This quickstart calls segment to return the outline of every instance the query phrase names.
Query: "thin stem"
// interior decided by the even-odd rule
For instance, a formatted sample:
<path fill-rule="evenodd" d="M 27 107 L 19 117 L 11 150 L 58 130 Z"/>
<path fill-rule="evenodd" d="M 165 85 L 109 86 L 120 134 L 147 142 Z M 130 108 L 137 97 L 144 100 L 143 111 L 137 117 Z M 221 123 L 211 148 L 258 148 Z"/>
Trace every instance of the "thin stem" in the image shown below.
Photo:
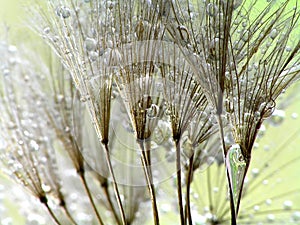
<path fill-rule="evenodd" d="M 106 185 L 107 186 L 103 186 L 103 190 L 107 201 L 111 210 L 111 211 L 113 214 L 118 225 L 121 225 L 122 224 L 118 216 L 115 208 L 113 204 L 109 193 L 108 186 Z"/>
<path fill-rule="evenodd" d="M 108 168 L 110 172 L 110 174 L 113 180 L 113 186 L 115 194 L 120 211 L 122 220 L 122 223 L 125 225 L 127 224 L 125 213 L 122 203 L 119 191 L 118 185 L 116 181 L 115 174 L 114 174 L 111 162 L 110 155 L 107 143 L 104 143 L 105 151 L 106 160 L 108 165 Z"/>
<path fill-rule="evenodd" d="M 70 220 L 72 224 L 76 225 L 77 224 L 75 220 L 74 220 L 67 207 L 66 206 L 66 205 L 63 206 L 64 212 L 65 212 L 68 219 Z"/>
<path fill-rule="evenodd" d="M 180 144 L 180 140 L 179 138 L 174 140 L 176 145 L 176 161 L 177 179 L 177 188 L 178 200 L 178 204 L 180 215 L 180 217 L 181 225 L 183 225 L 185 224 L 184 215 L 183 206 L 182 195 L 181 178 L 181 157 Z"/>
<path fill-rule="evenodd" d="M 103 221 L 97 209 L 91 193 L 85 178 L 84 173 L 85 172 L 79 172 L 79 175 L 83 183 L 85 190 L 92 205 L 94 211 L 96 215 L 97 219 L 99 223 L 99 224 L 104 225 Z"/>
<path fill-rule="evenodd" d="M 42 202 L 46 207 L 49 213 L 57 225 L 61 225 L 61 224 L 56 216 L 52 210 L 49 206 L 47 200 L 46 196 L 45 198 L 45 201 L 42 201 Z"/>
<path fill-rule="evenodd" d="M 236 215 L 234 206 L 234 202 L 233 198 L 232 189 L 229 179 L 229 174 L 227 169 L 226 167 L 226 172 L 228 180 L 228 184 L 230 191 L 229 189 L 230 195 L 230 199 L 231 217 L 231 223 L 232 225 L 236 225 Z M 221 114 L 217 114 L 217 118 L 218 122 L 220 135 L 223 151 L 223 156 L 225 162 L 226 160 L 226 147 L 224 138 L 224 134 L 222 121 Z"/>
<path fill-rule="evenodd" d="M 185 219 L 185 224 L 187 219 L 188 220 L 188 224 L 191 225 L 193 225 L 192 222 L 191 210 L 190 205 L 190 190 L 193 174 L 193 169 L 194 153 L 193 153 L 189 160 L 189 168 L 187 172 L 187 181 L 186 192 L 186 196 Z"/>
<path fill-rule="evenodd" d="M 151 169 L 151 165 L 152 164 L 148 165 L 149 160 L 147 158 L 147 154 L 145 151 L 144 141 L 140 141 L 138 142 L 141 148 L 141 159 L 146 179 L 147 184 L 151 199 L 152 204 L 152 208 L 154 220 L 154 224 L 157 225 L 159 225 L 159 217 L 156 200 L 155 189 L 152 180 Z M 148 149 L 149 151 L 151 150 L 149 149 Z"/>

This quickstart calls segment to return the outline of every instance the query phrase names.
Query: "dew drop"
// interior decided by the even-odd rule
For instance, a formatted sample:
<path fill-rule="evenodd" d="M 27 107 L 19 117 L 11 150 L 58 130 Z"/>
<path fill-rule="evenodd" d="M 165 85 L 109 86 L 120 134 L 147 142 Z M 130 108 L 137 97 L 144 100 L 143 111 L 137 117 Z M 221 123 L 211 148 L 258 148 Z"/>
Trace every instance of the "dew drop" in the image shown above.
<path fill-rule="evenodd" d="M 157 82 L 156 84 L 156 88 L 157 92 L 163 92 L 164 88 L 163 83 L 161 82 Z"/>
<path fill-rule="evenodd" d="M 92 51 L 90 52 L 89 53 L 89 57 L 91 61 L 96 61 L 98 57 L 99 56 L 97 52 L 93 51 Z"/>
<path fill-rule="evenodd" d="M 228 151 L 226 155 L 226 167 L 228 171 L 230 184 L 232 193 L 231 194 L 234 201 L 234 207 L 237 213 L 241 194 L 242 190 L 243 183 L 246 171 L 246 162 L 242 153 L 241 146 L 238 144 L 233 144 Z"/>
<path fill-rule="evenodd" d="M 270 222 L 274 222 L 275 220 L 275 216 L 272 214 L 268 214 L 267 217 L 267 221 Z"/>
<path fill-rule="evenodd" d="M 273 29 L 270 34 L 270 38 L 273 39 L 275 39 L 278 33 L 277 29 Z"/>
<path fill-rule="evenodd" d="M 292 50 L 293 49 L 289 46 L 288 46 L 285 48 L 286 52 L 291 52 Z"/>
<path fill-rule="evenodd" d="M 266 205 L 271 205 L 272 204 L 272 200 L 270 199 L 268 199 L 265 201 Z"/>
<path fill-rule="evenodd" d="M 12 130 L 17 128 L 17 126 L 13 121 L 9 121 L 7 125 L 7 128 Z"/>
<path fill-rule="evenodd" d="M 71 132 L 70 131 L 70 127 L 68 126 L 67 126 L 64 128 L 64 132 L 67 133 Z"/>
<path fill-rule="evenodd" d="M 56 10 L 56 12 L 57 16 L 62 17 L 64 19 L 66 19 L 70 17 L 71 13 L 70 9 L 68 7 L 62 6 L 60 8 L 59 6 Z"/>
<path fill-rule="evenodd" d="M 159 107 L 155 104 L 151 104 L 150 108 L 147 109 L 147 116 L 152 119 L 153 118 L 157 117 L 157 116 L 159 112 Z"/>
<path fill-rule="evenodd" d="M 262 183 L 264 185 L 268 185 L 269 181 L 267 180 L 263 180 Z"/>
<path fill-rule="evenodd" d="M 39 146 L 36 141 L 32 140 L 30 140 L 29 145 L 32 151 L 38 151 L 39 150 Z"/>
<path fill-rule="evenodd" d="M 50 32 L 50 27 L 45 27 L 43 30 L 43 31 L 45 34 L 49 34 Z"/>
<path fill-rule="evenodd" d="M 11 53 L 16 53 L 17 51 L 17 47 L 13 45 L 11 45 L 8 47 L 8 51 Z"/>
<path fill-rule="evenodd" d="M 299 222 L 300 220 L 300 211 L 296 211 L 291 215 L 293 216 L 291 216 L 293 221 L 295 222 Z"/>
<path fill-rule="evenodd" d="M 297 119 L 298 117 L 298 113 L 294 113 L 296 112 L 292 113 L 291 117 L 293 118 L 291 119 Z"/>
<path fill-rule="evenodd" d="M 97 41 L 95 39 L 91 38 L 86 38 L 85 43 L 85 47 L 87 51 L 95 51 L 97 47 Z"/>
<path fill-rule="evenodd" d="M 126 121 L 123 121 L 122 125 L 125 130 L 130 133 L 134 133 L 135 131 L 131 123 Z"/>
<path fill-rule="evenodd" d="M 3 71 L 3 75 L 6 76 L 10 75 L 10 70 L 8 69 L 4 69 Z"/>
<path fill-rule="evenodd" d="M 218 8 L 215 4 L 211 3 L 209 3 L 208 5 L 207 3 L 206 11 L 208 15 L 212 17 L 216 16 L 218 12 Z"/>
<path fill-rule="evenodd" d="M 191 140 L 187 137 L 185 137 L 182 142 L 182 145 L 181 145 L 184 155 L 189 158 L 191 157 L 193 152 L 192 151 L 192 144 Z"/>
<path fill-rule="evenodd" d="M 285 118 L 285 111 L 283 110 L 274 110 L 273 114 L 272 115 L 269 120 L 270 124 L 274 126 L 280 126 L 283 122 Z"/>
<path fill-rule="evenodd" d="M 43 191 L 47 193 L 51 191 L 51 186 L 50 186 L 46 184 L 42 184 L 41 186 L 43 190 Z"/>
<path fill-rule="evenodd" d="M 254 178 L 258 176 L 259 174 L 259 169 L 257 168 L 253 168 L 251 172 L 252 172 L 252 175 Z"/>
<path fill-rule="evenodd" d="M 62 103 L 62 102 L 64 99 L 64 95 L 59 94 L 56 96 L 57 102 L 58 103 Z"/>
<path fill-rule="evenodd" d="M 287 201 L 284 201 L 283 205 L 283 209 L 286 210 L 291 210 L 293 205 L 293 202 L 289 200 L 285 200 Z"/>
<path fill-rule="evenodd" d="M 253 208 L 254 211 L 256 212 L 260 210 L 260 206 L 259 205 L 255 205 Z"/>
<path fill-rule="evenodd" d="M 250 32 L 246 30 L 247 31 L 244 31 L 241 35 L 241 39 L 245 42 L 247 42 L 249 40 Z"/>
<path fill-rule="evenodd" d="M 81 102 L 85 102 L 89 100 L 90 98 L 91 97 L 87 94 L 82 96 L 81 96 L 80 100 Z"/>

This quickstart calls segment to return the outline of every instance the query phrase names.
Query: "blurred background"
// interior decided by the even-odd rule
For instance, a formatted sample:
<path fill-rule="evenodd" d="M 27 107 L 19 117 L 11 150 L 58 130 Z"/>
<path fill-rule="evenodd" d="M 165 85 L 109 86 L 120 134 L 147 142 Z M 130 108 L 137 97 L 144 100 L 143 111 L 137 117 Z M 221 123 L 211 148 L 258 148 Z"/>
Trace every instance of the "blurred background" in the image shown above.
<path fill-rule="evenodd" d="M 300 81 L 288 89 L 285 94 L 280 97 L 276 104 L 277 108 L 271 118 L 266 121 L 260 132 L 260 137 L 257 141 L 252 159 L 251 167 L 248 173 L 248 182 L 246 185 L 246 195 L 241 204 L 241 214 L 245 209 L 249 215 L 252 214 L 254 219 L 252 221 L 248 220 L 247 224 L 259 224 L 263 223 L 282 224 L 297 224 L 287 218 L 293 218 L 300 221 Z M 32 37 L 26 27 L 26 18 L 31 16 L 25 12 L 26 1 L 16 0 L 0 0 L 1 41 L 5 40 L 15 45 L 29 44 L 33 44 Z M 22 208 L 27 206 L 21 205 L 15 201 L 15 194 L 22 195 L 22 190 L 19 186 L 11 182 L 4 174 L 0 172 L 0 224 L 24 224 Z M 212 186 L 220 183 L 219 173 L 217 168 L 212 167 L 198 173 L 199 179 L 211 179 Z M 203 193 L 210 191 L 204 183 L 196 181 L 194 185 Z M 195 199 L 204 209 L 208 200 L 204 196 L 203 199 Z M 167 216 L 162 220 L 162 224 L 167 224 L 178 220 L 172 221 L 171 216 Z M 283 210 L 287 219 L 286 223 L 281 218 Z M 218 194 L 213 197 L 218 198 Z"/>

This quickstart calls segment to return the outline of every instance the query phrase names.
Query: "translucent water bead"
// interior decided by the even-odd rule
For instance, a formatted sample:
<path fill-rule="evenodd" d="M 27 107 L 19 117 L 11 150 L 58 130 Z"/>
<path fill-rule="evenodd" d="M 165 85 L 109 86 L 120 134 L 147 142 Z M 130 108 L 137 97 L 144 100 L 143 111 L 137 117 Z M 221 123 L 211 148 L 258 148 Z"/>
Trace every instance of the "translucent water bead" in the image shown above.
<path fill-rule="evenodd" d="M 231 194 L 233 198 L 235 211 L 237 214 L 239 197 L 242 190 L 242 186 L 244 177 L 246 172 L 246 162 L 243 155 L 242 156 L 241 146 L 238 144 L 233 144 L 228 151 L 226 155 L 226 167 L 228 171 L 230 184 L 231 186 L 232 192 Z"/>
<path fill-rule="evenodd" d="M 91 38 L 86 38 L 85 43 L 85 47 L 87 51 L 95 51 L 97 47 L 97 41 L 95 39 Z"/>
<path fill-rule="evenodd" d="M 56 9 L 56 12 L 57 16 L 61 17 L 61 18 L 65 19 L 69 18 L 71 14 L 71 10 L 67 7 L 63 6 L 59 7 Z"/>

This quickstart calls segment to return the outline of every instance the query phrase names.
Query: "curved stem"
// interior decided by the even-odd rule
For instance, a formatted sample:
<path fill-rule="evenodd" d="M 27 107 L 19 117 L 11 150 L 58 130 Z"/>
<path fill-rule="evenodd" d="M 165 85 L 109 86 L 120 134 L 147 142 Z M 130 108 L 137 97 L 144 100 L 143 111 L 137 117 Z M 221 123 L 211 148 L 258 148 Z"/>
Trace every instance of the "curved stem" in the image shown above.
<path fill-rule="evenodd" d="M 106 159 L 108 166 L 108 168 L 110 172 L 110 174 L 113 180 L 113 186 L 117 201 L 120 210 L 122 221 L 122 223 L 125 225 L 127 224 L 125 213 L 122 203 L 119 191 L 118 185 L 116 181 L 115 174 L 114 174 L 111 162 L 110 155 L 107 142 L 104 145 L 105 149 L 105 153 Z"/>
<path fill-rule="evenodd" d="M 58 219 L 52 210 L 49 206 L 46 198 L 46 201 L 42 202 L 46 207 L 49 213 L 57 225 L 61 225 L 60 221 Z"/>
<path fill-rule="evenodd" d="M 235 210 L 233 197 L 232 193 L 232 189 L 231 185 L 229 181 L 229 176 L 227 168 L 226 167 L 226 172 L 228 180 L 228 184 L 230 193 L 230 199 L 231 217 L 231 223 L 232 225 L 236 225 L 236 215 Z M 222 121 L 221 114 L 217 114 L 217 118 L 218 122 L 220 135 L 223 151 L 223 156 L 225 162 L 226 160 L 226 147 L 224 137 L 224 133 Z"/>
<path fill-rule="evenodd" d="M 112 202 L 108 188 L 108 186 L 103 186 L 103 190 L 107 201 L 111 210 L 112 214 L 113 214 L 116 221 L 118 225 L 121 225 L 122 224 L 118 216 L 115 208 Z"/>
<path fill-rule="evenodd" d="M 151 169 L 151 165 L 152 164 L 148 165 L 148 162 L 150 162 L 149 155 L 145 151 L 144 141 L 140 141 L 137 143 L 139 143 L 141 150 L 141 159 L 145 175 L 148 188 L 148 190 L 150 194 L 152 205 L 153 215 L 154 219 L 154 223 L 155 225 L 159 225 L 159 217 L 156 200 L 155 189 L 153 183 Z M 150 149 L 147 150 L 150 151 Z"/>
<path fill-rule="evenodd" d="M 99 224 L 104 225 L 103 221 L 97 209 L 91 193 L 85 178 L 84 173 L 85 172 L 79 172 L 79 175 L 83 183 L 83 185 L 90 201 L 97 218 L 97 219 L 99 223 Z"/>
<path fill-rule="evenodd" d="M 193 169 L 194 153 L 193 153 L 189 160 L 189 167 L 187 177 L 186 195 L 186 204 L 185 211 L 186 209 L 185 216 L 185 224 L 187 219 L 188 220 L 188 224 L 191 225 L 193 225 L 192 222 L 191 210 L 190 205 L 190 190 L 193 174 Z"/>
<path fill-rule="evenodd" d="M 76 225 L 77 223 L 76 222 L 70 213 L 67 207 L 66 206 L 66 205 L 63 206 L 64 212 L 65 212 L 67 217 L 71 222 L 72 224 Z"/>
<path fill-rule="evenodd" d="M 176 145 L 176 161 L 177 179 L 177 188 L 178 200 L 178 204 L 180 215 L 180 217 L 181 225 L 183 225 L 185 224 L 183 206 L 182 195 L 181 178 L 181 157 L 180 144 L 180 140 L 179 138 L 174 140 Z"/>

